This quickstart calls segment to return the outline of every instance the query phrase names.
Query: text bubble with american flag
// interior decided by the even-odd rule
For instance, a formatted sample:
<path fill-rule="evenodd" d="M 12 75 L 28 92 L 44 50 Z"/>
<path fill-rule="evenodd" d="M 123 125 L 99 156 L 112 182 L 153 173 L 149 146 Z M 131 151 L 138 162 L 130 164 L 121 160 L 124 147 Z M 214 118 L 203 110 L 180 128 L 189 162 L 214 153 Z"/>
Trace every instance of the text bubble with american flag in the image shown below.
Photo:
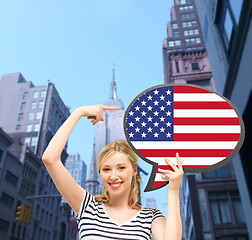
<path fill-rule="evenodd" d="M 145 161 L 153 165 L 152 172 L 146 187 L 144 191 L 151 191 L 165 186 L 168 182 L 163 180 L 157 168 L 168 169 L 172 169 L 166 163 L 164 159 L 169 158 L 173 163 L 177 164 L 175 155 L 178 151 L 182 162 L 184 172 L 197 173 L 213 170 L 222 166 L 229 162 L 240 149 L 244 140 L 245 132 L 243 121 L 236 107 L 227 99 L 221 95 L 215 92 L 195 85 L 187 84 L 174 84 L 166 85 L 162 84 L 148 89 L 138 95 L 131 103 L 125 113 L 124 122 L 124 129 L 127 140 L 134 151 Z"/>

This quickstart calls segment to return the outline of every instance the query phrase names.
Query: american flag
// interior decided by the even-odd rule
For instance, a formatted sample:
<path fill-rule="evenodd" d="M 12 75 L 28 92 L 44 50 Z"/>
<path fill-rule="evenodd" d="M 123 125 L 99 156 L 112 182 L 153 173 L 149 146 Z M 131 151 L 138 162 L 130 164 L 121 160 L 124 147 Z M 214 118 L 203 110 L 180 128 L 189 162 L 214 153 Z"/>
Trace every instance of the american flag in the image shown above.
<path fill-rule="evenodd" d="M 182 85 L 166 85 L 154 87 L 150 90 L 139 95 L 140 97 L 133 101 L 126 112 L 125 119 L 125 127 L 128 140 L 139 155 L 149 162 L 154 163 L 153 172 L 145 191 L 149 191 L 163 186 L 167 184 L 161 177 L 161 173 L 158 172 L 158 168 L 170 169 L 164 159 L 166 157 L 176 164 L 176 151 L 180 155 L 184 170 L 188 169 L 188 172 L 200 172 L 199 168 L 203 168 L 209 166 L 220 167 L 220 165 L 215 165 L 229 156 L 236 147 L 240 137 L 241 130 L 239 118 L 236 112 L 230 104 L 222 97 L 215 93 L 199 87 L 180 84 Z"/>

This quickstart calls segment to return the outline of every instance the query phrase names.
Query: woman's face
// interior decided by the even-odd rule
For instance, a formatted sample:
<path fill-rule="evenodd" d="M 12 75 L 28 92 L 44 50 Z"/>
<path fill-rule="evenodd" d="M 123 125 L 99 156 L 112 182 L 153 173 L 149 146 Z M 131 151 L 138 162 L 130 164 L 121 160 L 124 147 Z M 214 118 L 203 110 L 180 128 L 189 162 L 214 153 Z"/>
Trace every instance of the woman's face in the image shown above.
<path fill-rule="evenodd" d="M 102 164 L 100 172 L 103 183 L 105 187 L 108 191 L 110 195 L 110 197 L 117 196 L 122 194 L 128 197 L 130 192 L 131 186 L 132 178 L 137 172 L 137 170 L 133 168 L 129 159 L 126 155 L 120 152 L 115 152 L 105 160 L 106 161 Z"/>

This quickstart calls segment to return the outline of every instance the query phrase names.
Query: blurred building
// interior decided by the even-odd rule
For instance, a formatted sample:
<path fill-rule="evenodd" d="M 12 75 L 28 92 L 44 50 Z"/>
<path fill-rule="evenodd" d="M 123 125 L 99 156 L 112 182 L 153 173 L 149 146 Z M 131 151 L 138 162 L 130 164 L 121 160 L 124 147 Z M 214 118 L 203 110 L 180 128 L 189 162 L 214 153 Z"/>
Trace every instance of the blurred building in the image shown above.
<path fill-rule="evenodd" d="M 97 170 L 97 158 L 100 151 L 104 146 L 118 139 L 125 139 L 124 131 L 123 129 L 124 107 L 123 102 L 118 98 L 117 93 L 116 86 L 114 68 L 113 71 L 113 76 L 110 88 L 110 92 L 109 99 L 102 104 L 110 106 L 117 106 L 121 109 L 114 111 L 104 111 L 104 115 L 105 121 L 103 122 L 98 122 L 95 131 L 95 135 L 93 149 L 92 157 L 89 168 L 89 174 L 88 179 L 86 182 L 86 190 L 87 190 L 94 195 L 103 193 L 104 187 L 103 189 L 103 184 L 100 176 Z"/>
<path fill-rule="evenodd" d="M 18 190 L 18 196 L 11 196 L 15 201 L 15 207 L 25 204 L 32 209 L 32 219 L 29 224 L 22 221 L 15 221 L 15 214 L 12 218 L 12 222 L 9 222 L 9 229 L 11 229 L 11 234 L 9 239 L 57 239 L 61 236 L 68 236 L 64 233 L 69 231 L 74 239 L 76 233 L 71 225 L 66 220 L 61 212 L 61 197 L 51 197 L 59 194 L 41 159 L 42 154 L 54 134 L 59 127 L 69 115 L 69 110 L 62 101 L 54 85 L 48 81 L 48 86 L 41 86 L 37 87 L 31 82 L 27 82 L 20 72 L 12 74 L 3 74 L 0 83 L 0 126 L 3 130 L 13 141 L 8 147 L 8 151 L 19 161 L 20 165 L 21 175 L 17 175 L 12 171 L 12 179 L 18 178 L 20 182 L 20 187 Z M 62 162 L 64 163 L 68 155 L 66 151 L 68 145 L 66 145 L 62 154 Z M 48 196 L 43 198 L 35 196 L 42 196 L 44 195 Z M 2 215 L 1 217 L 6 219 L 7 215 Z"/>
<path fill-rule="evenodd" d="M 239 227 L 246 220 L 249 236 L 252 239 L 252 183 L 252 176 L 250 172 L 252 168 L 252 164 L 251 160 L 252 156 L 252 130 L 251 126 L 252 118 L 252 82 L 250 79 L 251 69 L 252 39 L 252 27 L 251 23 L 252 7 L 252 0 L 240 0 L 206 1 L 196 0 L 200 23 L 203 30 L 204 39 L 216 85 L 216 91 L 228 98 L 235 105 L 242 116 L 245 126 L 245 140 L 240 151 L 232 161 L 241 199 L 245 219 L 241 220 L 241 216 L 236 211 L 235 220 L 237 221 L 236 226 Z M 238 233 L 232 235 L 224 234 L 222 239 L 249 239 L 245 231 L 243 235 Z M 234 209 L 240 208 L 240 203 L 235 202 L 233 205 Z M 214 230 L 219 226 L 214 224 Z"/>
<path fill-rule="evenodd" d="M 65 166 L 72 176 L 77 183 L 84 188 L 85 188 L 86 176 L 87 167 L 84 161 L 80 159 L 80 157 L 79 153 L 70 153 L 67 159 L 66 160 Z"/>
<path fill-rule="evenodd" d="M 145 207 L 156 208 L 156 199 L 154 198 L 146 198 L 145 205 Z"/>
<path fill-rule="evenodd" d="M 183 239 L 224 239 L 247 239 L 248 233 L 245 219 L 240 197 L 233 164 L 229 163 L 223 167 L 213 171 L 195 174 L 185 174 L 181 183 L 180 197 L 181 207 L 181 213 L 183 228 Z M 163 43 L 163 51 L 165 83 L 184 83 L 193 84 L 211 89 L 216 91 L 216 87 L 219 83 L 219 79 L 213 76 L 204 42 L 205 27 L 201 28 L 198 12 L 203 13 L 200 7 L 197 12 L 196 4 L 194 0 L 175 0 L 174 5 L 171 9 L 171 20 L 167 25 L 167 37 Z M 197 1 L 204 5 L 214 1 Z M 220 66 L 218 60 L 215 59 L 215 64 Z M 209 52 L 212 52 L 212 48 L 209 48 Z M 208 6 L 207 9 L 213 9 Z"/>

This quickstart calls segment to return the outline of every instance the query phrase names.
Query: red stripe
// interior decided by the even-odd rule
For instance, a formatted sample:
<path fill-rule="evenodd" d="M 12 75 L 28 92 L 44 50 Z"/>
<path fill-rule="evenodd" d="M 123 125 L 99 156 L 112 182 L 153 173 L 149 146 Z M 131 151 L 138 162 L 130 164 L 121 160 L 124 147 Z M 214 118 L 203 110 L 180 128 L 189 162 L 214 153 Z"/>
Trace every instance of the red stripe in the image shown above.
<path fill-rule="evenodd" d="M 173 86 L 174 90 L 174 93 L 213 93 L 211 92 L 200 88 L 188 86 L 175 86 L 177 85 Z"/>
<path fill-rule="evenodd" d="M 183 168 L 197 168 L 206 167 L 210 165 L 182 165 Z M 158 168 L 166 170 L 170 170 L 173 171 L 172 167 L 168 165 L 158 165 Z M 163 172 L 159 172 L 157 169 L 157 173 L 161 173 Z M 179 166 L 177 165 L 176 165 L 177 167 Z"/>
<path fill-rule="evenodd" d="M 201 133 L 175 133 L 174 136 L 174 141 L 238 141 L 240 137 L 240 133 Z"/>
<path fill-rule="evenodd" d="M 205 118 L 203 117 L 199 118 L 195 118 L 191 117 L 193 118 L 174 118 L 174 125 L 240 125 L 239 119 L 237 118 Z"/>
<path fill-rule="evenodd" d="M 219 101 L 217 102 L 174 102 L 174 109 L 234 109 L 226 102 Z"/>
<path fill-rule="evenodd" d="M 138 152 L 147 158 L 150 157 L 171 157 L 175 156 L 177 152 L 179 153 L 180 157 L 226 157 L 234 150 L 232 149 L 137 149 Z"/>
<path fill-rule="evenodd" d="M 152 189 L 158 188 L 159 187 L 167 183 L 167 181 L 155 181 L 153 184 Z"/>

